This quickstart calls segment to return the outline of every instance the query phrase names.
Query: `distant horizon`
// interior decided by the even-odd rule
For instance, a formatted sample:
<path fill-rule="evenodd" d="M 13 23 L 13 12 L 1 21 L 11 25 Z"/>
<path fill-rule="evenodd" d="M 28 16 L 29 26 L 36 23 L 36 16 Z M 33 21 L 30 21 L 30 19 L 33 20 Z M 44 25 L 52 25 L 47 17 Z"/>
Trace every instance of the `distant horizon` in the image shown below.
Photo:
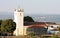
<path fill-rule="evenodd" d="M 57 15 L 57 14 L 55 15 L 55 14 L 54 15 L 51 15 L 51 14 L 26 14 L 24 16 L 29 16 L 32 17 L 36 22 L 59 22 L 60 23 L 60 15 Z M 9 13 L 7 12 L 5 13 L 5 12 L 0 12 L 0 19 L 14 19 L 14 13 L 10 12 Z M 4 13 L 4 14 L 3 13 Z"/>
<path fill-rule="evenodd" d="M 60 15 L 60 14 L 35 14 L 27 13 L 23 13 L 26 15 Z M 13 12 L 2 12 L 1 10 L 0 15 L 9 15 L 10 13 L 10 15 L 15 13 Z"/>

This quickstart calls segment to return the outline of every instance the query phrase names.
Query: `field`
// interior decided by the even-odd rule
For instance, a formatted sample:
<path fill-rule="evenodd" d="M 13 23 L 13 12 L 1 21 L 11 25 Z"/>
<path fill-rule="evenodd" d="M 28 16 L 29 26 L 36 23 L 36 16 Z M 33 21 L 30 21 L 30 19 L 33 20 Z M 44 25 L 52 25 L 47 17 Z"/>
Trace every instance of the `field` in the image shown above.
<path fill-rule="evenodd" d="M 0 36 L 0 38 L 39 38 L 41 37 L 33 36 L 34 37 L 27 36 Z"/>
<path fill-rule="evenodd" d="M 0 38 L 60 38 L 60 35 L 59 37 L 55 35 L 47 35 L 35 36 L 31 36 L 28 35 L 24 36 L 0 36 Z"/>

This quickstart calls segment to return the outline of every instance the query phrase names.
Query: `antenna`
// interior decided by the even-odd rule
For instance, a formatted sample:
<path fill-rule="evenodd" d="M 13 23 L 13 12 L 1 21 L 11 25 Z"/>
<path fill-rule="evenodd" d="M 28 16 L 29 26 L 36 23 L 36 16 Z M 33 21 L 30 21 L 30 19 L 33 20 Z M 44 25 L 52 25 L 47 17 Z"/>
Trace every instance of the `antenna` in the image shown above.
<path fill-rule="evenodd" d="M 20 8 L 20 5 L 17 7 Z"/>
<path fill-rule="evenodd" d="M 22 7 L 21 7 L 19 3 L 17 10 L 18 8 L 22 13 L 24 11 Z"/>

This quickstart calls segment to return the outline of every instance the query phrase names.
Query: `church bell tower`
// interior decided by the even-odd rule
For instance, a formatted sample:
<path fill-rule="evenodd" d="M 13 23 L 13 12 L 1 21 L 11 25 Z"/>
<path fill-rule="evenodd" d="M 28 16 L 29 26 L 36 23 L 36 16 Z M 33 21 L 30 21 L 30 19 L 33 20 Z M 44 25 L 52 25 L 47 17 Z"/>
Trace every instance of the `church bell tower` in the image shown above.
<path fill-rule="evenodd" d="M 16 36 L 23 35 L 23 25 L 24 27 L 23 22 L 24 17 L 23 13 L 24 13 L 23 9 L 17 8 L 19 9 L 15 9 L 14 12 L 14 21 L 16 24 L 16 28 L 15 32 Z"/>

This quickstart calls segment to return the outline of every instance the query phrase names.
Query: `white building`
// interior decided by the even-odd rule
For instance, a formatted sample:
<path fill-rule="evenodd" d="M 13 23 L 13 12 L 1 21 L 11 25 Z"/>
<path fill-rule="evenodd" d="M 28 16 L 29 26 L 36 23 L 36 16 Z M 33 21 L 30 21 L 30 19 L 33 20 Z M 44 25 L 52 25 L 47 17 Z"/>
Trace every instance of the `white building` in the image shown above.
<path fill-rule="evenodd" d="M 21 35 L 23 35 L 23 31 L 24 27 L 23 28 L 24 25 L 23 24 L 24 14 L 23 16 L 24 11 L 22 9 L 18 8 L 16 10 L 15 8 L 14 15 L 14 22 L 16 22 L 16 31 L 15 29 L 14 33 L 16 36 Z"/>
<path fill-rule="evenodd" d="M 49 24 L 48 27 L 48 31 L 47 29 L 48 33 L 50 33 L 48 32 L 56 34 L 60 31 L 58 29 L 60 26 L 59 24 Z"/>

